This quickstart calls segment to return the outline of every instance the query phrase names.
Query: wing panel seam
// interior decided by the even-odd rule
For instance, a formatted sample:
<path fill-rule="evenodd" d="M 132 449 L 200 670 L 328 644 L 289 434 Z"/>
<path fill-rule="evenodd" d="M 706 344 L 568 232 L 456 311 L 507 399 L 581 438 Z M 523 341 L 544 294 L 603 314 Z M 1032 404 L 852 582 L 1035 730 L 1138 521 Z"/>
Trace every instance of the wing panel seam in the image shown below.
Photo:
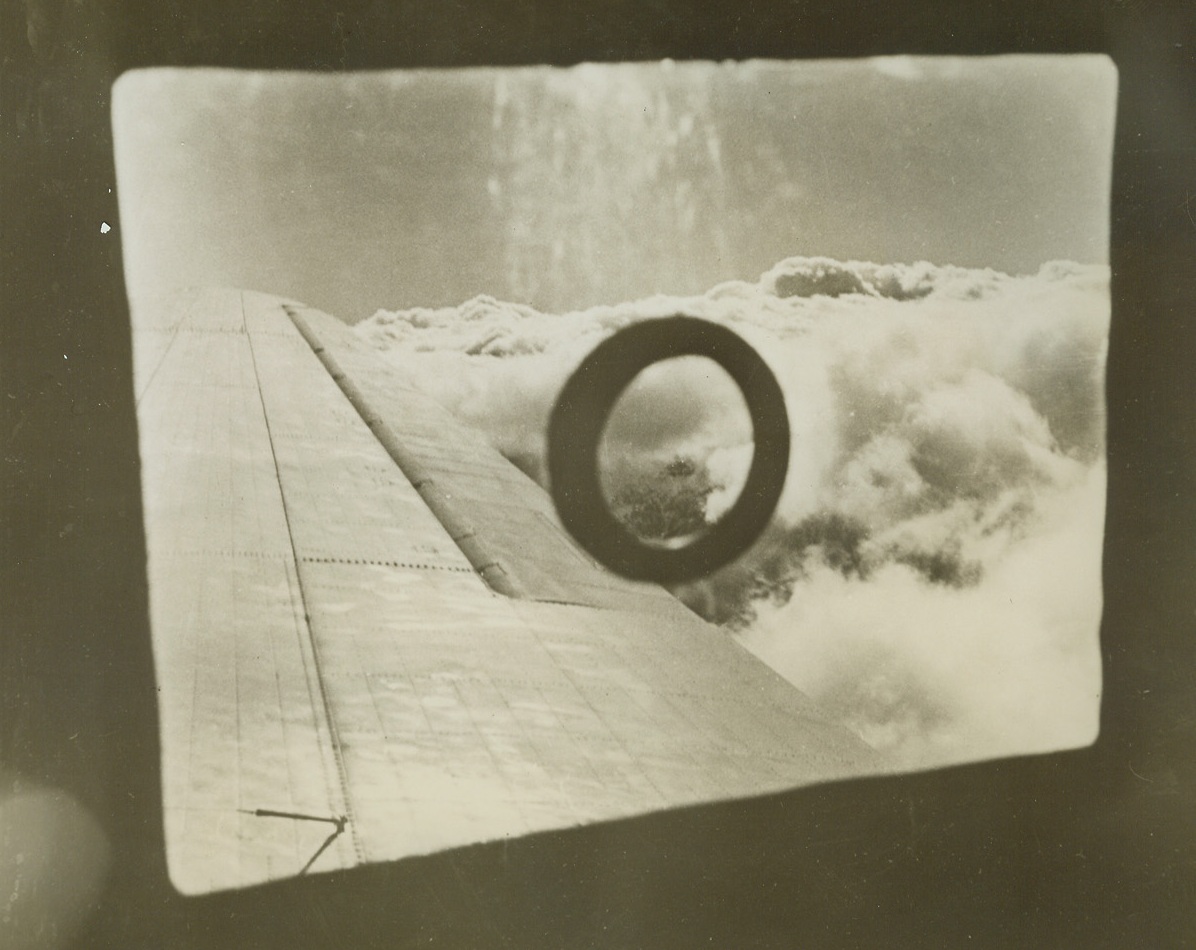
<path fill-rule="evenodd" d="M 279 487 L 283 511 L 295 566 L 295 576 L 303 611 L 303 625 L 307 632 L 324 714 L 341 789 L 343 804 L 349 818 L 348 822 L 355 853 L 359 862 L 364 863 L 366 859 L 363 846 L 357 833 L 353 804 L 349 791 L 349 785 L 339 737 L 322 673 L 319 647 L 311 627 L 311 613 L 294 538 L 286 492 L 270 427 L 269 414 L 261 388 L 261 379 L 253 343 L 253 335 L 249 332 L 244 310 L 245 304 L 243 293 L 241 297 L 242 318 L 248 342 L 268 437 L 270 442 L 271 454 Z"/>
<path fill-rule="evenodd" d="M 501 560 L 451 506 L 433 477 L 425 471 L 421 463 L 406 452 L 393 431 L 371 407 L 366 396 L 349 377 L 303 318 L 291 308 L 284 306 L 284 311 L 350 403 L 399 470 L 407 479 L 482 580 L 496 593 L 516 599 L 530 599 L 503 565 Z"/>

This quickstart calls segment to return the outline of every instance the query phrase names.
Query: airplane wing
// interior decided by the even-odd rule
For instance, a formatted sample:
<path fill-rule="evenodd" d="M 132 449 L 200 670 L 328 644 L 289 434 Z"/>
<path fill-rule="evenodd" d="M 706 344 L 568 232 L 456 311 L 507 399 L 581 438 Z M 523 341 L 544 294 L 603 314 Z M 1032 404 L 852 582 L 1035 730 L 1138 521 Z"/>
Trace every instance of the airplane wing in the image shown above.
<path fill-rule="evenodd" d="M 198 894 L 716 800 L 761 794 L 877 769 L 875 752 L 823 718 L 811 701 L 720 631 L 699 619 L 661 588 L 619 579 L 600 568 L 561 531 L 548 495 L 471 430 L 411 387 L 343 323 L 289 300 L 237 290 L 204 290 L 133 302 L 134 349 L 153 643 L 159 692 L 167 863 L 172 881 L 183 893 Z"/>

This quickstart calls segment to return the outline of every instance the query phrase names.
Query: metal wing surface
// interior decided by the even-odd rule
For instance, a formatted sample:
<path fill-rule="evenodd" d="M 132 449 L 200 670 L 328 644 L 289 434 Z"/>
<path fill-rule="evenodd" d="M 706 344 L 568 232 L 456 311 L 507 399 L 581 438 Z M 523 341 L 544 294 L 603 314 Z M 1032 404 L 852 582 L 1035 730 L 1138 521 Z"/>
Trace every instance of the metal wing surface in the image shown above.
<path fill-rule="evenodd" d="M 133 324 L 153 643 L 159 690 L 167 858 L 171 879 L 183 893 L 197 894 L 682 806 L 764 793 L 875 769 L 872 750 L 824 718 L 803 694 L 658 587 L 622 581 L 599 568 L 560 530 L 547 495 L 471 430 L 409 386 L 347 327 L 332 317 L 280 298 L 233 290 L 202 290 L 133 303 Z"/>

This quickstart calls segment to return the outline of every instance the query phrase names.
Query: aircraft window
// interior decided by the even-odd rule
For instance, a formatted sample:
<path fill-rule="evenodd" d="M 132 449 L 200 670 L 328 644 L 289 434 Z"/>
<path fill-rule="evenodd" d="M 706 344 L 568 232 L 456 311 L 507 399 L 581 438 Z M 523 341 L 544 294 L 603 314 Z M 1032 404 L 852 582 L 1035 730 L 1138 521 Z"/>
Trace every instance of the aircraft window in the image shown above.
<path fill-rule="evenodd" d="M 1109 327 L 1108 212 L 1115 73 L 1105 57 L 1013 57 L 994 59 L 889 58 L 846 62 L 661 63 L 327 75 L 171 69 L 127 73 L 114 88 L 114 125 L 124 258 L 132 308 L 154 645 L 160 693 L 168 854 L 175 883 L 193 893 L 377 860 L 858 774 L 915 769 L 1086 745 L 1096 736 L 1101 679 L 1098 637 L 1105 474 L 1103 373 Z M 767 398 L 792 433 L 791 453 L 731 380 L 685 395 L 710 349 L 673 361 L 643 360 L 636 383 L 719 429 L 723 449 L 686 458 L 671 423 L 645 432 L 637 447 L 707 501 L 701 520 L 742 503 L 763 513 L 748 550 L 668 592 L 600 570 L 559 532 L 549 494 L 549 419 L 567 380 L 595 349 L 680 313 L 732 334 L 768 365 L 779 389 Z M 780 460 L 761 487 L 786 486 L 778 501 L 738 485 L 748 458 Z M 570 448 L 586 424 L 596 453 L 605 412 L 571 420 L 555 444 Z M 399 470 L 379 441 L 380 419 L 415 461 Z M 608 440 L 620 433 L 618 395 L 629 377 L 607 394 Z M 617 509 L 617 486 L 590 483 L 590 499 Z M 803 744 L 814 716 L 834 739 Z"/>

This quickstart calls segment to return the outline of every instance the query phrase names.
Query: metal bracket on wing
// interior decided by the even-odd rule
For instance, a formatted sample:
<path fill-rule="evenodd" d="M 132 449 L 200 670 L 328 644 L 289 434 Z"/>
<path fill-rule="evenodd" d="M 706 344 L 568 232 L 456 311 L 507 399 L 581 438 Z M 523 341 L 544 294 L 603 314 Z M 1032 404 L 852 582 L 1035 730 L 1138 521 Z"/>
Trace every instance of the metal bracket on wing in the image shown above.
<path fill-rule="evenodd" d="M 305 814 L 259 808 L 251 810 L 239 809 L 244 813 L 260 817 L 273 817 L 331 823 L 335 826 L 334 831 L 330 834 L 298 873 L 302 875 L 306 873 L 335 840 L 345 829 L 349 820 L 347 816 L 330 817 L 309 815 Z"/>

